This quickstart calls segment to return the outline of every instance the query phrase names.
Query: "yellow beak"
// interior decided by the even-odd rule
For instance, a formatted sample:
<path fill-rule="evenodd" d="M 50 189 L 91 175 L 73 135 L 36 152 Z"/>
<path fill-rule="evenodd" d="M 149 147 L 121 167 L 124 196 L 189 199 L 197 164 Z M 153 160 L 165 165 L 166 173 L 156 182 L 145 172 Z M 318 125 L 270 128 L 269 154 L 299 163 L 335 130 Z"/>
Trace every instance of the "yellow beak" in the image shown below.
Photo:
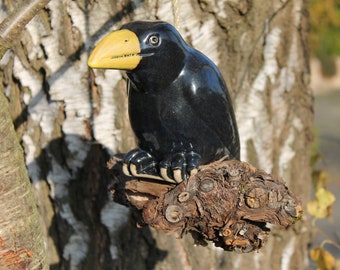
<path fill-rule="evenodd" d="M 97 45 L 92 52 L 88 60 L 88 65 L 92 68 L 118 69 L 125 70 L 132 70 L 137 67 L 141 59 L 140 52 L 140 47 L 138 38 L 136 34 L 129 30 L 123 29 L 114 32 L 104 37 Z"/>

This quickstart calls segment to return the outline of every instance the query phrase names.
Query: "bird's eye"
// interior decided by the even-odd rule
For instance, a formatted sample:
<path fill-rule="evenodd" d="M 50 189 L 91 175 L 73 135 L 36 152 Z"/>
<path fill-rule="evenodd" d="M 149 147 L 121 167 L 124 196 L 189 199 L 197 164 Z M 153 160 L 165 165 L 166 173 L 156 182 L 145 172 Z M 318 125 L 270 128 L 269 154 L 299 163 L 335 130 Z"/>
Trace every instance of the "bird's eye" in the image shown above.
<path fill-rule="evenodd" d="M 158 35 L 151 35 L 148 40 L 149 44 L 150 44 L 154 46 L 158 46 L 160 42 L 160 39 Z"/>

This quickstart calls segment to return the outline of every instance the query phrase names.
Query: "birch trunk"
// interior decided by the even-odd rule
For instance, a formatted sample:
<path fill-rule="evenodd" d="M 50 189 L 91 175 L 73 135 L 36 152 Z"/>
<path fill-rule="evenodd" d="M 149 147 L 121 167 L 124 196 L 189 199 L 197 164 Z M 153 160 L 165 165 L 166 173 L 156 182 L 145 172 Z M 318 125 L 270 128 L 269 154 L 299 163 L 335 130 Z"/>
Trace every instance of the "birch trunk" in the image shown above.
<path fill-rule="evenodd" d="M 110 180 L 105 164 L 111 155 L 131 149 L 135 143 L 128 121 L 124 74 L 118 71 L 106 70 L 91 71 L 86 64 L 89 53 L 97 41 L 104 35 L 131 20 L 159 19 L 173 23 L 172 1 L 131 1 L 115 0 L 91 1 L 51 0 L 47 7 L 30 22 L 13 51 L 7 53 L 1 62 L 2 89 L 8 100 L 11 114 L 16 130 L 24 148 L 27 167 L 35 193 L 46 240 L 48 259 L 52 269 L 246 269 L 250 266 L 254 269 L 304 269 L 307 265 L 308 224 L 307 217 L 287 231 L 275 231 L 266 245 L 260 252 L 244 255 L 232 254 L 213 247 L 194 246 L 190 236 L 179 239 L 147 228 L 137 229 L 133 218 L 127 208 L 113 203 L 107 190 Z M 211 58 L 220 68 L 233 98 L 240 134 L 243 160 L 285 179 L 288 185 L 301 199 L 305 204 L 308 200 L 311 181 L 309 163 L 310 155 L 312 115 L 312 97 L 308 87 L 309 79 L 307 29 L 308 15 L 306 2 L 301 0 L 273 1 L 212 1 L 192 1 L 178 1 L 179 30 L 188 42 Z M 1 7 L 11 10 L 15 4 L 4 0 Z"/>

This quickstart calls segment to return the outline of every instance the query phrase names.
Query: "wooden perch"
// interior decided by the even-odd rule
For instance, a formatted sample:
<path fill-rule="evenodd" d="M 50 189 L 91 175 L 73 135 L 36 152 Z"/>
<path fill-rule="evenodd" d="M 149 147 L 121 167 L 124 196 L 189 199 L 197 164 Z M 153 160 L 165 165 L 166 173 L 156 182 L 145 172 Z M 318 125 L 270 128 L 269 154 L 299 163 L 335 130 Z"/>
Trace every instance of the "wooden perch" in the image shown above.
<path fill-rule="evenodd" d="M 118 158 L 114 158 L 108 162 L 108 167 L 113 174 L 115 180 L 111 190 L 114 195 L 114 200 L 119 203 L 137 208 L 144 223 L 149 225 L 156 229 L 171 232 L 177 232 L 181 235 L 186 232 L 192 232 L 199 235 L 207 240 L 213 241 L 215 245 L 229 251 L 236 251 L 242 253 L 250 252 L 261 248 L 268 237 L 270 229 L 265 225 L 269 224 L 278 225 L 285 228 L 300 219 L 302 215 L 301 204 L 285 185 L 283 181 L 279 180 L 247 163 L 235 160 L 222 160 L 200 167 L 197 174 L 177 185 L 164 182 L 157 182 L 147 179 L 134 179 L 124 176 L 121 171 L 121 164 Z"/>

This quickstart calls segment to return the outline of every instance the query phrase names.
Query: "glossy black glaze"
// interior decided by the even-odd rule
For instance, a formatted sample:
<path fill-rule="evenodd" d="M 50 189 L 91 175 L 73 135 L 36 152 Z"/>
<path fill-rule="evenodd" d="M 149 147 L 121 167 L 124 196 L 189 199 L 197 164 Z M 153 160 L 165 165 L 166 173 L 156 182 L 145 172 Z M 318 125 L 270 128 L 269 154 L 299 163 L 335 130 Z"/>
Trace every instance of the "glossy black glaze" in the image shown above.
<path fill-rule="evenodd" d="M 201 155 L 200 164 L 206 164 L 227 155 L 232 159 L 240 159 L 239 137 L 233 109 L 226 85 L 219 71 L 212 61 L 198 51 L 186 44 L 174 27 L 164 22 L 133 22 L 123 26 L 122 29 L 132 30 L 139 38 L 141 49 L 142 59 L 136 69 L 126 72 L 130 80 L 129 93 L 129 114 L 132 128 L 138 140 L 139 147 L 154 156 L 157 161 L 171 160 L 173 155 L 192 151 Z M 159 37 L 159 43 L 152 45 L 149 39 L 151 35 Z"/>

